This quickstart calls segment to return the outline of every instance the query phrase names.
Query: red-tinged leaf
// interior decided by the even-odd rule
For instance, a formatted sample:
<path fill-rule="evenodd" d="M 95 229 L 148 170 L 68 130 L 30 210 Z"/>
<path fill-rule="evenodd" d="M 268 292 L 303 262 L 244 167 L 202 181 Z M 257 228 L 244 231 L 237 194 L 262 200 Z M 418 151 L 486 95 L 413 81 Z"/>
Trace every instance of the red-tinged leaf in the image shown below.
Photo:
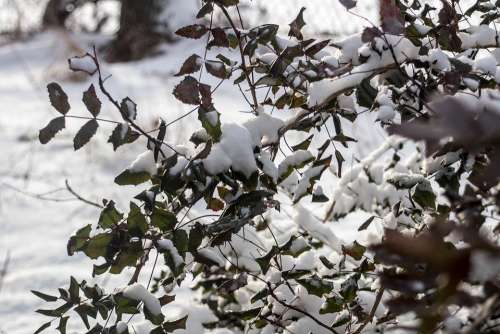
<path fill-rule="evenodd" d="M 49 98 L 52 105 L 58 112 L 64 115 L 70 110 L 70 106 L 68 101 L 68 97 L 59 84 L 52 82 L 47 85 L 47 87 L 49 94 Z"/>
<path fill-rule="evenodd" d="M 186 76 L 183 81 L 177 85 L 174 89 L 173 93 L 176 98 L 182 102 L 186 104 L 191 104 L 196 105 L 200 104 L 199 87 L 198 81 L 194 77 L 190 76 Z"/>
<path fill-rule="evenodd" d="M 180 76 L 193 73 L 199 71 L 201 68 L 203 61 L 203 59 L 199 56 L 195 54 L 194 54 L 187 58 L 186 60 L 179 71 L 175 76 Z"/>
<path fill-rule="evenodd" d="M 95 117 L 97 117 L 101 110 L 101 102 L 98 98 L 93 84 L 91 84 L 87 91 L 84 91 L 82 100 L 84 103 L 89 112 Z"/>
<path fill-rule="evenodd" d="M 191 25 L 183 27 L 176 31 L 175 33 L 180 36 L 193 39 L 198 39 L 200 38 L 208 32 L 208 29 L 203 25 L 197 24 L 193 24 L 195 25 Z"/>
<path fill-rule="evenodd" d="M 302 7 L 299 13 L 295 19 L 289 24 L 290 28 L 288 35 L 288 36 L 292 36 L 298 38 L 296 39 L 302 40 L 303 36 L 301 30 L 306 24 L 303 17 L 303 14 L 306 9 L 305 7 Z"/>

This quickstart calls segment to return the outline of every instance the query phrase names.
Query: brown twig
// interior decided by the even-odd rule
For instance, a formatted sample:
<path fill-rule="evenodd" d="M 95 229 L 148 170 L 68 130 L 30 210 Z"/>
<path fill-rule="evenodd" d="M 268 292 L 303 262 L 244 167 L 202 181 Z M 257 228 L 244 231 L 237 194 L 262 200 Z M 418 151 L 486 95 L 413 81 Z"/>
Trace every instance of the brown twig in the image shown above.
<path fill-rule="evenodd" d="M 73 190 L 73 189 L 70 185 L 68 180 L 65 180 L 65 184 L 68 191 L 69 192 L 79 200 L 85 203 L 99 208 L 103 208 L 103 206 L 95 202 L 93 202 L 84 198 Z"/>
<path fill-rule="evenodd" d="M 377 309 L 380 304 L 381 301 L 385 290 L 381 287 L 378 291 L 373 305 L 368 316 L 365 320 L 353 333 L 353 334 L 357 334 L 361 333 L 364 328 L 372 321 L 375 315 Z"/>

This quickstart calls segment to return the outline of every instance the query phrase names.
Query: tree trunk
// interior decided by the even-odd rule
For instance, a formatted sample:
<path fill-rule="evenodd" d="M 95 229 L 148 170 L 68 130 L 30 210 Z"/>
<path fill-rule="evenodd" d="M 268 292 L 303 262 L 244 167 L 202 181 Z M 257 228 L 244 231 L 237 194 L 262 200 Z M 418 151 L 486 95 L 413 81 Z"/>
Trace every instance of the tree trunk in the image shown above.
<path fill-rule="evenodd" d="M 71 13 L 73 6 L 74 6 L 73 1 L 63 0 L 49 0 L 44 12 L 42 20 L 42 28 L 51 28 L 55 27 L 60 28 L 64 28 L 66 20 Z"/>
<path fill-rule="evenodd" d="M 169 40 L 169 35 L 159 29 L 161 24 L 158 18 L 167 4 L 168 0 L 122 0 L 120 19 L 120 27 L 116 37 L 110 44 L 107 59 L 112 62 L 129 61 L 140 59 L 153 53 L 158 45 L 163 41 Z"/>

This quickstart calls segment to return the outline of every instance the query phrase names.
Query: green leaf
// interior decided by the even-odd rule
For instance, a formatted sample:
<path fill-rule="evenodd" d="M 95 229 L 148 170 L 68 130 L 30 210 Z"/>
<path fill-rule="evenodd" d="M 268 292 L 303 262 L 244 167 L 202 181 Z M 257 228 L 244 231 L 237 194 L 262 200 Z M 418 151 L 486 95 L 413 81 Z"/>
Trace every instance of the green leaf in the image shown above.
<path fill-rule="evenodd" d="M 170 333 L 173 332 L 178 329 L 186 329 L 186 324 L 188 316 L 188 315 L 185 316 L 177 320 L 168 322 L 165 322 L 162 326 L 166 333 Z"/>
<path fill-rule="evenodd" d="M 49 327 L 50 327 L 51 323 L 52 322 L 47 322 L 45 323 L 38 328 L 34 333 L 35 334 L 41 333 L 43 331 Z"/>
<path fill-rule="evenodd" d="M 94 119 L 88 121 L 85 125 L 81 127 L 74 138 L 74 149 L 77 150 L 81 148 L 89 142 L 90 140 L 95 134 L 99 126 L 98 121 Z"/>
<path fill-rule="evenodd" d="M 101 110 L 101 102 L 98 98 L 93 84 L 91 84 L 87 91 L 84 92 L 82 100 L 88 110 L 94 117 L 98 116 Z"/>
<path fill-rule="evenodd" d="M 112 200 L 107 203 L 106 207 L 102 210 L 99 219 L 98 224 L 102 229 L 110 228 L 118 224 L 118 222 L 122 220 L 123 218 L 123 214 L 116 209 L 114 201 L 113 202 Z"/>
<path fill-rule="evenodd" d="M 93 307 L 87 304 L 82 304 L 78 306 L 73 310 L 81 317 L 81 318 L 87 329 L 90 329 L 90 324 L 88 320 L 88 317 L 96 318 L 97 314 L 97 310 Z"/>
<path fill-rule="evenodd" d="M 38 297 L 48 302 L 53 302 L 58 300 L 58 297 L 53 296 L 46 294 L 33 290 L 31 290 L 32 293 Z"/>
<path fill-rule="evenodd" d="M 36 310 L 36 312 L 46 316 L 55 317 L 59 317 L 69 310 L 70 310 L 74 303 L 68 302 L 53 310 L 48 310 L 42 309 Z"/>
<path fill-rule="evenodd" d="M 258 292 L 253 296 L 252 295 L 251 302 L 252 304 L 270 295 L 270 293 L 268 289 L 266 287 Z"/>
<path fill-rule="evenodd" d="M 71 275 L 70 282 L 70 287 L 68 291 L 69 291 L 70 297 L 71 302 L 75 303 L 75 304 L 79 302 L 80 300 L 79 296 L 79 292 L 80 288 L 78 283 L 74 277 L 72 276 Z"/>
<path fill-rule="evenodd" d="M 68 242 L 67 249 L 68 255 L 72 256 L 76 251 L 79 251 L 83 249 L 88 241 L 91 230 L 91 224 L 89 224 L 84 227 L 78 230 L 74 236 L 72 236 Z"/>
<path fill-rule="evenodd" d="M 436 196 L 432 189 L 432 187 L 429 181 L 425 180 L 425 181 L 418 184 L 412 196 L 413 200 L 417 203 L 424 208 L 428 208 L 433 209 L 435 208 Z"/>
<path fill-rule="evenodd" d="M 59 84 L 52 82 L 47 85 L 47 89 L 49 94 L 49 98 L 52 105 L 58 112 L 64 115 L 70 110 L 70 106 L 68 101 L 68 97 Z"/>
<path fill-rule="evenodd" d="M 155 207 L 151 216 L 151 223 L 152 225 L 157 227 L 163 232 L 172 231 L 177 223 L 177 219 L 175 215 L 171 212 L 158 207 Z"/>
<path fill-rule="evenodd" d="M 103 234 L 98 234 L 91 238 L 88 243 L 84 250 L 85 254 L 92 259 L 96 259 L 101 256 L 104 257 L 106 256 L 108 246 L 113 239 L 113 235 L 109 233 L 101 233 Z"/>
<path fill-rule="evenodd" d="M 342 245 L 342 250 L 345 255 L 349 255 L 350 256 L 356 260 L 361 260 L 367 248 L 363 246 L 356 241 L 354 241 L 351 245 L 347 246 Z"/>
<path fill-rule="evenodd" d="M 201 244 L 203 239 L 203 228 L 201 224 L 197 223 L 196 223 L 194 227 L 190 230 L 188 244 L 188 249 L 191 253 L 192 252 L 196 251 Z"/>
<path fill-rule="evenodd" d="M 222 134 L 221 128 L 220 113 L 213 109 L 210 111 L 204 110 L 206 109 L 200 107 L 198 113 L 198 118 L 202 124 L 203 127 L 207 132 L 216 142 L 219 141 Z"/>
<path fill-rule="evenodd" d="M 341 284 L 341 289 L 340 294 L 341 294 L 345 301 L 350 302 L 356 297 L 356 294 L 358 290 L 357 280 L 359 279 L 359 274 L 356 274 L 351 276 Z"/>
<path fill-rule="evenodd" d="M 356 98 L 359 105 L 367 108 L 371 108 L 378 93 L 377 89 L 373 88 L 370 83 L 370 79 L 366 79 L 361 82 L 361 84 L 357 87 L 356 92 Z"/>
<path fill-rule="evenodd" d="M 279 249 L 277 246 L 273 246 L 269 252 L 265 255 L 262 257 L 254 259 L 256 260 L 256 261 L 259 265 L 261 269 L 263 274 L 266 274 L 270 266 L 271 259 L 276 255 L 279 253 Z"/>
<path fill-rule="evenodd" d="M 372 222 L 374 220 L 375 216 L 372 216 L 369 218 L 362 224 L 360 226 L 358 229 L 358 231 L 362 231 L 367 229 Z"/>
<path fill-rule="evenodd" d="M 56 329 L 62 334 L 66 334 L 66 328 L 69 317 L 70 316 L 65 316 L 60 318 L 58 327 Z"/>
<path fill-rule="evenodd" d="M 114 182 L 119 185 L 138 185 L 148 181 L 151 179 L 151 175 L 147 172 L 133 172 L 128 169 L 127 169 L 115 178 Z"/>
<path fill-rule="evenodd" d="M 186 231 L 182 229 L 178 229 L 174 231 L 173 242 L 173 243 L 181 255 L 185 254 L 188 250 L 188 235 Z"/>
<path fill-rule="evenodd" d="M 127 221 L 128 230 L 131 236 L 139 237 L 143 237 L 148 229 L 148 225 L 145 217 L 138 206 L 134 203 L 130 201 L 130 211 L 128 216 Z"/>
<path fill-rule="evenodd" d="M 139 258 L 142 254 L 142 249 L 133 249 L 129 248 L 120 252 L 117 257 L 114 263 L 111 267 L 109 271 L 112 274 L 120 274 L 125 267 L 135 267 Z"/>
<path fill-rule="evenodd" d="M 305 287 L 308 292 L 309 293 L 314 295 L 320 297 L 333 291 L 333 283 L 325 280 L 315 275 L 309 278 L 296 279 L 298 283 Z"/>
<path fill-rule="evenodd" d="M 109 263 L 105 263 L 101 265 L 93 265 L 93 269 L 92 276 L 94 277 L 98 275 L 100 275 L 104 273 L 109 269 L 110 265 Z"/>
<path fill-rule="evenodd" d="M 66 117 L 62 116 L 54 119 L 49 122 L 44 128 L 40 130 L 39 135 L 39 140 L 41 144 L 45 144 L 49 142 L 58 132 L 65 128 L 65 118 Z"/>
<path fill-rule="evenodd" d="M 335 296 L 333 297 L 327 298 L 323 304 L 319 312 L 321 314 L 327 314 L 340 312 L 343 310 L 343 306 L 344 302 L 341 298 Z"/>
<path fill-rule="evenodd" d="M 164 319 L 164 315 L 160 313 L 161 314 L 155 314 L 151 313 L 149 309 L 146 307 L 144 307 L 143 310 L 145 317 L 148 320 L 155 325 L 159 325 L 163 323 Z"/>

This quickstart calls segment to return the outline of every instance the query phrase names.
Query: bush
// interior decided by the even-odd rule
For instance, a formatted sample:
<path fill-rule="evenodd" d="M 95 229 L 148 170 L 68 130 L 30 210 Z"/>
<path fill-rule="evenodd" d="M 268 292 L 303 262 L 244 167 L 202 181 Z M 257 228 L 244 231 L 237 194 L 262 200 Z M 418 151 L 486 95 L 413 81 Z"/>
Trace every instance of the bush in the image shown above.
<path fill-rule="evenodd" d="M 184 328 L 189 315 L 172 321 L 164 317 L 160 307 L 175 300 L 177 285 L 194 278 L 195 297 L 212 311 L 216 321 L 203 324 L 207 329 L 224 328 L 237 333 L 348 333 L 402 331 L 426 333 L 462 331 L 466 333 L 495 332 L 499 306 L 499 250 L 497 218 L 499 163 L 498 155 L 500 106 L 499 35 L 494 25 L 500 16 L 495 6 L 481 0 L 464 12 L 457 1 L 442 1 L 437 8 L 415 1 L 381 0 L 381 23 L 343 41 L 317 40 L 303 37 L 303 7 L 289 26 L 289 39 L 278 35 L 279 26 L 267 24 L 247 29 L 237 13 L 238 0 L 204 1 L 197 18 L 211 17 L 218 11 L 226 18 L 225 26 L 216 26 L 212 19 L 181 28 L 176 34 L 206 42 L 207 54 L 187 57 L 177 75 L 183 77 L 172 92 L 178 100 L 194 107 L 186 114 L 197 113 L 201 128 L 191 135 L 191 146 L 172 145 L 164 140 L 171 124 L 162 120 L 155 132 L 145 132 L 136 122 L 136 104 L 128 97 L 119 102 L 106 89 L 96 51 L 69 61 L 71 69 L 97 75 L 98 88 L 122 116 L 108 140 L 114 149 L 134 143 L 140 137 L 147 139 L 147 150 L 114 180 L 118 185 L 147 185 L 130 203 L 129 213 L 120 212 L 112 200 L 104 200 L 98 224 L 81 227 L 68 241 L 68 254 L 82 253 L 96 261 L 91 275 L 119 274 L 127 267 L 136 268 L 127 286 L 111 292 L 71 278 L 69 289 L 60 289 L 60 297 L 33 292 L 44 300 L 64 304 L 38 312 L 60 321 L 57 329 L 63 333 L 71 310 L 79 314 L 90 333 L 128 333 L 128 314 L 142 314 L 151 324 L 151 333 L 167 333 Z M 377 113 L 377 120 L 391 135 L 381 147 L 348 168 L 343 165 L 354 141 L 344 130 L 364 112 Z M 222 124 L 214 102 L 218 86 L 228 80 L 241 94 L 253 116 L 246 122 Z M 45 144 L 64 128 L 70 107 L 67 96 L 57 83 L 48 84 L 50 102 L 62 114 L 40 131 L 40 141 Z M 75 151 L 84 146 L 98 130 L 101 103 L 92 84 L 82 98 L 91 115 L 74 139 Z M 369 219 L 359 224 L 361 239 L 346 245 L 333 233 L 335 221 L 360 210 L 370 214 Z M 153 282 L 138 283 L 139 274 L 149 260 L 160 270 Z M 335 174 L 334 190 L 329 199 L 318 182 L 327 173 Z M 295 218 L 276 220 L 276 213 L 293 202 Z M 221 80 L 215 88 L 200 81 L 202 70 Z M 324 218 L 311 211 L 311 202 L 324 203 Z M 188 214 L 192 207 L 206 208 L 204 215 L 188 220 Z M 291 116 L 285 120 L 272 115 L 275 109 L 289 109 Z M 355 9 L 356 1 L 340 0 L 347 9 Z M 303 138 L 291 146 L 286 138 Z M 425 147 L 402 137 L 425 142 Z M 217 57 L 207 58 L 215 50 L 221 50 Z M 37 332 L 52 325 L 48 321 Z"/>

